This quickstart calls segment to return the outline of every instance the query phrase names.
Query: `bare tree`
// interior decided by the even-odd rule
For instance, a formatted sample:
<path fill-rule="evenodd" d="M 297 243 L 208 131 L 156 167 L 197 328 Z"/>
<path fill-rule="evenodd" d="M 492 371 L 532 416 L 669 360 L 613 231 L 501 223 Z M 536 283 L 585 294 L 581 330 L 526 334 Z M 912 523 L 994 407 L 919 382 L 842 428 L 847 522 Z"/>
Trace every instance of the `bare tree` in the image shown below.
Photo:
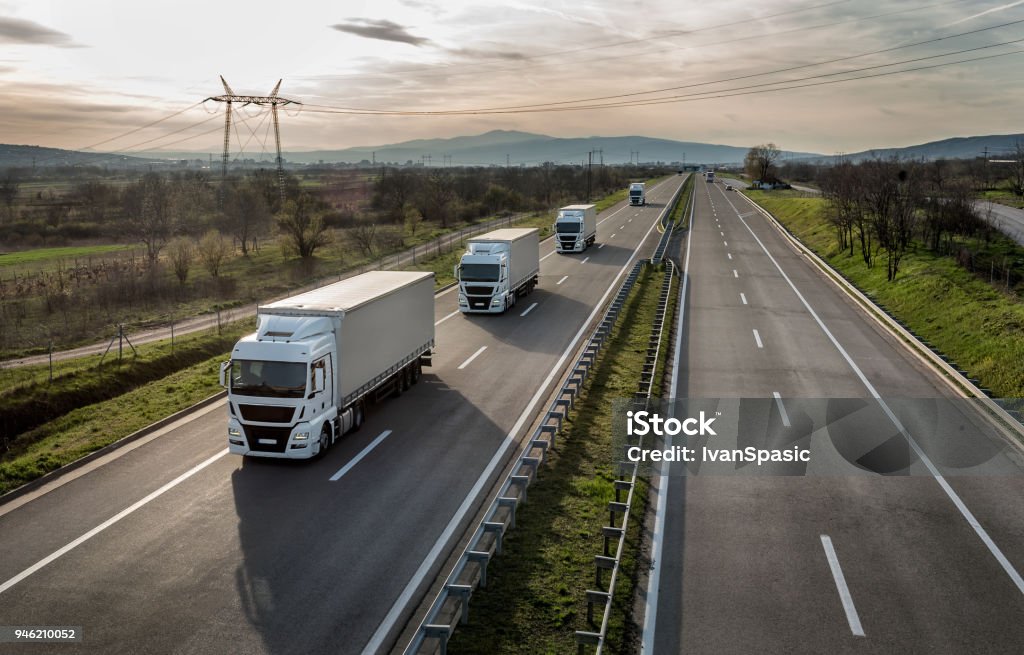
<path fill-rule="evenodd" d="M 156 264 L 160 253 L 173 233 L 174 223 L 171 208 L 171 190 L 165 179 L 157 173 L 147 173 L 139 180 L 126 188 L 123 197 L 123 203 L 127 219 L 126 232 L 145 244 L 150 265 Z"/>
<path fill-rule="evenodd" d="M 775 163 L 779 158 L 782 152 L 773 142 L 752 147 L 748 152 L 745 158 L 745 168 L 747 173 L 757 180 L 767 181 L 774 168 Z"/>
<path fill-rule="evenodd" d="M 362 222 L 352 229 L 351 233 L 353 239 L 362 251 L 369 257 L 373 257 L 377 239 L 377 224 L 368 222 Z"/>
<path fill-rule="evenodd" d="M 1012 172 L 1011 182 L 1013 186 L 1013 194 L 1024 196 L 1024 142 L 1018 140 L 1015 144 L 1014 157 Z"/>
<path fill-rule="evenodd" d="M 194 254 L 193 248 L 190 240 L 185 237 L 178 237 L 170 242 L 167 249 L 169 258 L 171 262 L 175 275 L 178 279 L 180 284 L 184 285 L 187 280 L 188 275 Z"/>
<path fill-rule="evenodd" d="M 18 195 L 20 185 L 19 181 L 12 171 L 8 170 L 6 174 L 0 181 L 0 198 L 7 208 L 8 220 L 13 220 L 13 207 Z"/>
<path fill-rule="evenodd" d="M 412 199 L 417 189 L 419 180 L 418 176 L 411 171 L 404 169 L 389 169 L 385 168 L 374 186 L 375 195 L 374 203 L 383 208 L 388 218 L 393 221 L 401 221 L 405 216 L 407 205 Z"/>
<path fill-rule="evenodd" d="M 233 180 L 226 185 L 224 193 L 223 218 L 224 228 L 237 239 L 241 246 L 242 254 L 247 256 L 250 246 L 250 241 L 254 242 L 270 225 L 271 214 L 263 193 L 249 181 Z"/>
<path fill-rule="evenodd" d="M 447 227 L 450 216 L 450 207 L 455 199 L 455 191 L 453 177 L 442 170 L 431 171 L 419 195 L 418 202 L 419 209 L 426 219 L 436 221 L 443 227 Z"/>
<path fill-rule="evenodd" d="M 232 250 L 231 244 L 217 231 L 211 229 L 205 233 L 198 244 L 198 255 L 204 267 L 213 278 L 218 277 L 221 267 L 231 254 Z"/>
<path fill-rule="evenodd" d="M 304 192 L 299 194 L 298 199 L 287 201 L 278 219 L 278 225 L 288 240 L 293 250 L 303 259 L 311 258 L 317 249 L 329 243 L 331 235 L 323 220 L 322 214 L 317 208 L 315 198 Z"/>

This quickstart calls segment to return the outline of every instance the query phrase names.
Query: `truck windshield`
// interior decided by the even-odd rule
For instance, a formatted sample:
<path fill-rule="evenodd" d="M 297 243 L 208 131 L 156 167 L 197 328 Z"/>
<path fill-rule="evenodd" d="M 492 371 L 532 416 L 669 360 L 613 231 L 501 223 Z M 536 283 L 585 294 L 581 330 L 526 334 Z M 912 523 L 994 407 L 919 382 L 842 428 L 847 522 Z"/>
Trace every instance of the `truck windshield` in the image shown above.
<path fill-rule="evenodd" d="M 307 377 L 307 367 L 304 363 L 290 362 L 245 360 L 232 360 L 231 373 L 231 390 L 235 393 L 245 395 L 287 398 L 301 398 L 305 394 Z"/>
<path fill-rule="evenodd" d="M 581 225 L 576 218 L 570 218 L 568 222 L 563 222 L 560 220 L 556 224 L 556 229 L 558 233 L 579 233 L 581 230 Z"/>
<path fill-rule="evenodd" d="M 461 280 L 473 282 L 493 282 L 499 280 L 499 265 L 495 264 L 478 264 L 469 263 L 461 265 Z"/>

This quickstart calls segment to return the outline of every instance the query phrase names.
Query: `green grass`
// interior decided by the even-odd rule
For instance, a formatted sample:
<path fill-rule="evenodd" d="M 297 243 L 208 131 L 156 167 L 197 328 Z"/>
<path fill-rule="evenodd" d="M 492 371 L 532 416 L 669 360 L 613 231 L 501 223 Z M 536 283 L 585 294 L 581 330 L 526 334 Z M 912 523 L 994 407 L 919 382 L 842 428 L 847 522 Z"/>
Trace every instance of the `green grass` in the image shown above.
<path fill-rule="evenodd" d="M 138 244 L 133 245 L 119 244 L 108 244 L 106 245 L 76 246 L 45 248 L 36 249 L 19 252 L 0 253 L 0 267 L 23 266 L 45 263 L 56 263 L 62 261 L 66 264 L 71 264 L 76 259 L 85 259 L 95 256 L 100 256 L 132 250 L 141 250 L 142 246 Z"/>
<path fill-rule="evenodd" d="M 748 195 L 773 214 L 798 238 L 859 288 L 977 379 L 1001 398 L 1024 398 L 1024 302 L 1015 294 L 999 290 L 960 266 L 952 258 L 919 248 L 908 253 L 901 264 L 896 282 L 887 282 L 884 260 L 868 269 L 857 251 L 852 258 L 845 252 L 839 252 L 834 232 L 824 217 L 825 201 L 821 199 L 797 197 L 791 193 L 749 191 Z M 997 248 L 1012 248 L 1000 242 Z"/>
<path fill-rule="evenodd" d="M 161 379 L 144 385 L 114 399 L 82 407 L 35 428 L 22 436 L 32 444 L 16 455 L 0 461 L 0 495 L 84 456 L 177 411 L 184 409 L 218 392 L 218 366 L 225 356 L 219 355 L 204 360 Z"/>
<path fill-rule="evenodd" d="M 679 201 L 673 210 L 672 215 L 670 220 L 675 223 L 679 228 L 687 228 L 689 219 L 689 204 L 692 200 L 693 191 L 697 175 L 691 173 L 686 181 L 680 194 Z"/>
<path fill-rule="evenodd" d="M 93 356 L 56 364 L 54 381 L 48 382 L 48 366 L 40 366 L 6 369 L 1 372 L 4 392 L 0 397 L 0 416 L 2 416 L 3 440 L 0 444 L 0 462 L 11 462 L 36 451 L 37 442 L 47 436 L 36 431 L 48 419 L 72 414 L 80 408 L 123 397 L 130 392 L 154 381 L 177 375 L 183 370 L 212 357 L 224 358 L 238 338 L 254 328 L 252 319 L 225 326 L 219 335 L 215 329 L 175 339 L 173 352 L 169 340 L 138 345 L 138 356 L 133 358 L 129 349 L 125 345 L 125 356 L 119 364 L 116 358 L 116 346 L 113 354 L 108 354 L 103 365 L 97 366 L 101 356 Z M 146 412 L 146 416 L 165 416 L 163 407 L 158 405 Z M 97 442 L 96 448 L 106 444 Z"/>
<path fill-rule="evenodd" d="M 980 198 L 1019 209 L 1024 209 L 1024 197 L 1015 194 L 1005 189 L 997 189 L 980 192 L 978 195 Z"/>
<path fill-rule="evenodd" d="M 469 625 L 458 627 L 448 647 L 452 654 L 576 653 L 575 630 L 594 630 L 586 621 L 585 589 L 594 588 L 594 556 L 602 553 L 601 527 L 607 524 L 607 503 L 614 499 L 613 449 L 611 439 L 612 399 L 630 398 L 636 389 L 664 272 L 648 269 L 638 280 L 617 325 L 576 406 L 537 480 L 529 489 L 529 502 L 517 510 L 516 527 L 503 538 L 503 553 L 488 566 L 488 588 L 476 590 L 471 601 Z M 609 625 L 609 653 L 632 652 L 637 626 L 632 622 L 633 586 L 639 563 L 640 519 L 645 511 L 646 483 L 640 479 L 635 490 L 629 531 Z"/>

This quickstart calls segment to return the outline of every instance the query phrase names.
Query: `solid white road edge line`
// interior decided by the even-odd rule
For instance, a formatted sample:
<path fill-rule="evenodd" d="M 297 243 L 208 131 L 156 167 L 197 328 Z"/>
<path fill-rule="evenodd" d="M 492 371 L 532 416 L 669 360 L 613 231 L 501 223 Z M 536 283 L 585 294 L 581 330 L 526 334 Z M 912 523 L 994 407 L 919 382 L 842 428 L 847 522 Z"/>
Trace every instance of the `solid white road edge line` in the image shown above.
<path fill-rule="evenodd" d="M 779 392 L 773 391 L 772 393 L 777 405 L 780 412 L 781 417 L 784 427 L 791 427 L 791 423 Z"/>
<path fill-rule="evenodd" d="M 847 618 L 852 634 L 863 638 L 865 634 L 858 615 L 830 537 L 826 535 L 821 535 L 821 541 Z"/>
<path fill-rule="evenodd" d="M 333 482 L 337 481 L 341 478 L 386 438 L 393 432 L 389 429 L 384 431 L 379 435 L 350 461 L 331 477 L 329 480 Z"/>
<path fill-rule="evenodd" d="M 1024 594 L 1024 579 L 997 546 L 977 519 L 909 433 L 851 357 L 825 325 L 818 315 L 743 217 L 739 216 L 741 221 L 822 330 L 868 391 L 902 435 L 943 490 L 1004 570 L 1021 593 Z M 734 205 L 733 210 L 740 216 Z"/>
<path fill-rule="evenodd" d="M 586 330 L 635 258 L 640 248 L 660 221 L 655 219 L 641 239 L 629 258 L 621 268 L 581 327 L 540 386 L 488 463 L 441 534 L 434 543 L 430 550 L 362 651 L 362 655 L 374 655 L 379 649 L 417 588 L 428 574 L 432 566 L 472 506 L 477 497 L 508 449 L 515 443 L 515 437 L 544 394 L 548 386 L 576 347 Z"/>
<path fill-rule="evenodd" d="M 654 525 L 651 540 L 651 571 L 646 594 L 641 646 L 641 653 L 653 655 L 658 608 L 658 597 L 660 592 L 661 554 L 663 548 L 668 491 L 670 479 L 663 465 L 658 477 L 657 496 Z M 685 312 L 685 303 L 689 278 L 688 274 L 695 217 L 694 213 L 695 201 L 691 205 L 687 243 L 677 307 L 677 319 L 673 369 L 670 381 L 669 397 L 671 398 L 670 415 L 675 415 L 675 402 L 678 388 L 682 340 Z M 673 445 L 671 436 L 667 436 L 667 446 L 670 450 Z"/>
<path fill-rule="evenodd" d="M 487 345 L 481 346 L 478 350 L 471 355 L 461 364 L 457 368 L 459 371 L 465 368 L 483 352 L 487 349 Z"/>
<path fill-rule="evenodd" d="M 225 449 L 197 465 L 120 512 L 61 548 L 42 559 L 0 585 L 0 595 L 4 592 L 37 571 L 59 558 L 134 512 L 228 454 L 229 450 Z"/>

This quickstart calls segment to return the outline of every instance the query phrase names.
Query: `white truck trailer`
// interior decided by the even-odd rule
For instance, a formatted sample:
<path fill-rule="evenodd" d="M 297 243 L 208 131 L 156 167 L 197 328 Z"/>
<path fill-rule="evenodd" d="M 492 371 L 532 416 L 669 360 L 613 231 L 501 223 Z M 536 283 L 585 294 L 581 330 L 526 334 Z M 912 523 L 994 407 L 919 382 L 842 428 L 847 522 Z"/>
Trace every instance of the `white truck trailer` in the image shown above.
<path fill-rule="evenodd" d="M 639 206 L 646 206 L 645 183 L 641 182 L 630 183 L 629 192 L 629 197 L 630 205 Z"/>
<path fill-rule="evenodd" d="M 373 271 L 260 307 L 256 332 L 243 337 L 233 348 L 231 360 L 221 365 L 220 381 L 228 390 L 228 442 L 230 453 L 279 458 L 310 458 L 326 451 L 341 435 L 362 425 L 366 405 L 386 396 L 399 394 L 418 381 L 423 364 L 429 366 L 434 342 L 434 273 Z"/>
<path fill-rule="evenodd" d="M 531 292 L 539 281 L 539 230 L 535 228 L 509 228 L 494 231 L 468 240 L 467 249 L 454 271 L 459 287 L 459 309 L 464 313 L 476 312 L 502 313 L 515 304 L 517 298 Z"/>
<path fill-rule="evenodd" d="M 559 253 L 576 252 L 582 252 L 596 241 L 597 227 L 597 215 L 596 206 L 592 204 L 572 205 L 561 208 L 557 215 L 553 230 L 556 236 L 556 249 Z"/>

